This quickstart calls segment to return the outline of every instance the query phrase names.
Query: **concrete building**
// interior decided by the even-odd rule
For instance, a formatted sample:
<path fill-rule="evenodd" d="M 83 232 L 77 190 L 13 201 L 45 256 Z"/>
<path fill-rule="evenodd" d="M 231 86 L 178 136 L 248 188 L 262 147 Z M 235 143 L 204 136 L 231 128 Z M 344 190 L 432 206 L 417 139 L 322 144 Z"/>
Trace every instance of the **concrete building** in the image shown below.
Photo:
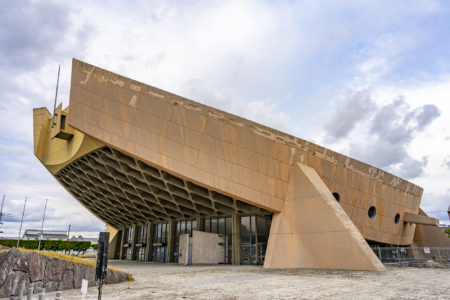
<path fill-rule="evenodd" d="M 46 230 L 43 230 L 41 240 L 66 240 L 67 238 L 67 231 Z M 23 241 L 24 240 L 38 240 L 41 233 L 41 230 L 37 229 L 26 229 L 22 236 Z"/>
<path fill-rule="evenodd" d="M 89 241 L 93 244 L 98 244 L 98 237 L 89 236 L 88 238 L 87 236 L 83 237 L 82 235 L 75 236 L 77 235 L 73 235 L 70 239 L 69 237 L 69 241 Z"/>
<path fill-rule="evenodd" d="M 179 235 L 191 234 L 193 230 L 216 233 L 223 237 L 221 263 L 244 264 L 263 264 L 267 268 L 316 268 L 370 270 L 384 270 L 383 266 L 370 248 L 369 243 L 427 246 L 444 245 L 449 242 L 436 225 L 437 220 L 428 217 L 420 208 L 422 189 L 414 184 L 374 167 L 307 141 L 113 73 L 77 60 L 73 60 L 69 108 L 58 106 L 54 116 L 45 108 L 34 109 L 34 150 L 37 157 L 49 171 L 80 203 L 106 223 L 111 234 L 111 257 L 166 262 L 178 261 Z"/>

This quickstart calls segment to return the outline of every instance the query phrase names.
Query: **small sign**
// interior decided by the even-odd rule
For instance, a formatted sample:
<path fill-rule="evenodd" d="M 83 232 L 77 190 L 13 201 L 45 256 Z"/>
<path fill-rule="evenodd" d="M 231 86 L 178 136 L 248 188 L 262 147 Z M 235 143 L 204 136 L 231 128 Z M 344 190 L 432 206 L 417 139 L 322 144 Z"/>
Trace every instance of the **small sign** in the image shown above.
<path fill-rule="evenodd" d="M 163 246 L 163 243 L 153 243 L 153 247 L 156 247 Z"/>
<path fill-rule="evenodd" d="M 430 248 L 428 247 L 424 247 L 423 249 L 424 253 L 425 253 L 429 254 L 430 252 Z"/>
<path fill-rule="evenodd" d="M 84 296 L 85 295 L 87 294 L 88 284 L 88 280 L 84 279 L 82 279 L 81 292 Z"/>

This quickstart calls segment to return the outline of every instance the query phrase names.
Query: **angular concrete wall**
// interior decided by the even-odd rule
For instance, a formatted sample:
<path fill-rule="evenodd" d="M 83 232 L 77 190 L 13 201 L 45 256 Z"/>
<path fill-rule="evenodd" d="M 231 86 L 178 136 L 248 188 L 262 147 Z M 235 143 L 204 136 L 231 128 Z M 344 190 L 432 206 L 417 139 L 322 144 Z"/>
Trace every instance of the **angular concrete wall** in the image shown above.
<path fill-rule="evenodd" d="M 191 239 L 192 249 L 192 264 L 219 264 L 220 260 L 221 252 L 224 249 L 218 244 L 224 242 L 222 237 L 221 239 L 218 234 L 206 232 L 197 231 L 193 231 Z"/>
<path fill-rule="evenodd" d="M 381 271 L 385 268 L 375 255 L 363 237 L 313 168 L 298 163 L 295 168 L 289 185 L 287 197 L 282 212 L 274 214 L 269 239 L 264 266 L 266 268 L 314 268 L 364 270 L 372 270 Z"/>
<path fill-rule="evenodd" d="M 414 237 L 414 246 L 419 247 L 439 247 L 450 248 L 450 237 L 445 233 L 438 227 L 434 225 L 427 225 L 417 224 Z M 424 216 L 428 217 L 427 214 L 420 209 L 419 214 L 420 216 Z"/>
<path fill-rule="evenodd" d="M 418 213 L 422 191 L 420 187 L 371 166 L 311 143 L 264 126 L 141 83 L 79 61 L 74 60 L 73 65 L 70 106 L 69 124 L 84 133 L 116 149 L 183 178 L 187 178 L 208 188 L 273 212 L 281 212 L 287 195 L 289 175 L 295 163 L 301 163 L 314 168 L 330 191 L 340 193 L 340 204 L 364 238 L 384 243 L 401 244 L 411 244 L 415 227 L 403 226 L 403 220 L 398 224 L 394 223 L 395 214 L 400 213 L 401 219 L 405 212 Z M 377 216 L 368 219 L 367 212 L 370 206 L 377 207 Z"/>

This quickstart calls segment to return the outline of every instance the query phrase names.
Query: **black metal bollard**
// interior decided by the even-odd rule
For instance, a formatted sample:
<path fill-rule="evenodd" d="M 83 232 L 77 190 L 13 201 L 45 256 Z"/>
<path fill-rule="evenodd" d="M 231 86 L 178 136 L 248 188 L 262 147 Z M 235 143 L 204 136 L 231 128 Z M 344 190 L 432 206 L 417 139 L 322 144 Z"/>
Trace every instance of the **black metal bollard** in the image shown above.
<path fill-rule="evenodd" d="M 101 300 L 102 292 L 102 287 L 107 271 L 108 254 L 109 238 L 109 232 L 100 232 L 99 237 L 98 248 L 97 259 L 96 270 L 96 274 L 95 279 L 99 281 L 98 296 L 98 300 Z"/>

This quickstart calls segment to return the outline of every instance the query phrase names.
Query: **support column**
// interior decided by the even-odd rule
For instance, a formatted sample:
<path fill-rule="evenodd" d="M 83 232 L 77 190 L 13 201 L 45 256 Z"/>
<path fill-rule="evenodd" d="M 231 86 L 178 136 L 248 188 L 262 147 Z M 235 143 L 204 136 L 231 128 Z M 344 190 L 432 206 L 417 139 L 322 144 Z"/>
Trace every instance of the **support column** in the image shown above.
<path fill-rule="evenodd" d="M 204 231 L 204 218 L 197 217 L 196 220 L 196 230 L 199 231 Z"/>
<path fill-rule="evenodd" d="M 147 222 L 147 227 L 146 246 L 146 261 L 150 261 L 151 260 L 152 250 L 152 245 L 153 231 L 152 224 L 151 222 Z"/>
<path fill-rule="evenodd" d="M 232 264 L 235 265 L 240 265 L 240 218 L 237 214 L 233 214 L 232 217 Z"/>
<path fill-rule="evenodd" d="M 125 239 L 127 231 L 127 228 L 122 228 L 121 230 L 122 232 L 120 244 L 119 257 L 120 260 L 123 260 L 124 256 L 123 254 L 124 248 Z"/>
<path fill-rule="evenodd" d="M 137 231 L 136 233 L 137 226 L 134 224 L 132 227 L 133 229 L 131 245 L 131 260 L 135 260 L 135 256 L 136 248 L 135 246 L 137 237 Z"/>
<path fill-rule="evenodd" d="M 176 222 L 172 220 L 168 222 L 169 229 L 168 230 L 168 238 L 167 253 L 166 262 L 173 262 L 173 258 L 175 242 L 175 230 L 176 230 L 175 226 Z"/>
<path fill-rule="evenodd" d="M 313 168 L 303 164 L 297 163 L 293 168 L 293 173 L 288 187 L 284 205 L 282 211 L 273 215 L 269 238 L 265 257 L 264 268 L 302 268 L 325 269 L 371 270 L 383 271 L 385 268 L 342 207 L 336 200 L 317 172 Z"/>
<path fill-rule="evenodd" d="M 120 244 L 120 231 L 113 227 L 108 224 L 105 231 L 110 233 L 109 240 L 109 247 L 108 258 L 111 259 L 115 259 L 118 255 L 118 251 Z"/>

